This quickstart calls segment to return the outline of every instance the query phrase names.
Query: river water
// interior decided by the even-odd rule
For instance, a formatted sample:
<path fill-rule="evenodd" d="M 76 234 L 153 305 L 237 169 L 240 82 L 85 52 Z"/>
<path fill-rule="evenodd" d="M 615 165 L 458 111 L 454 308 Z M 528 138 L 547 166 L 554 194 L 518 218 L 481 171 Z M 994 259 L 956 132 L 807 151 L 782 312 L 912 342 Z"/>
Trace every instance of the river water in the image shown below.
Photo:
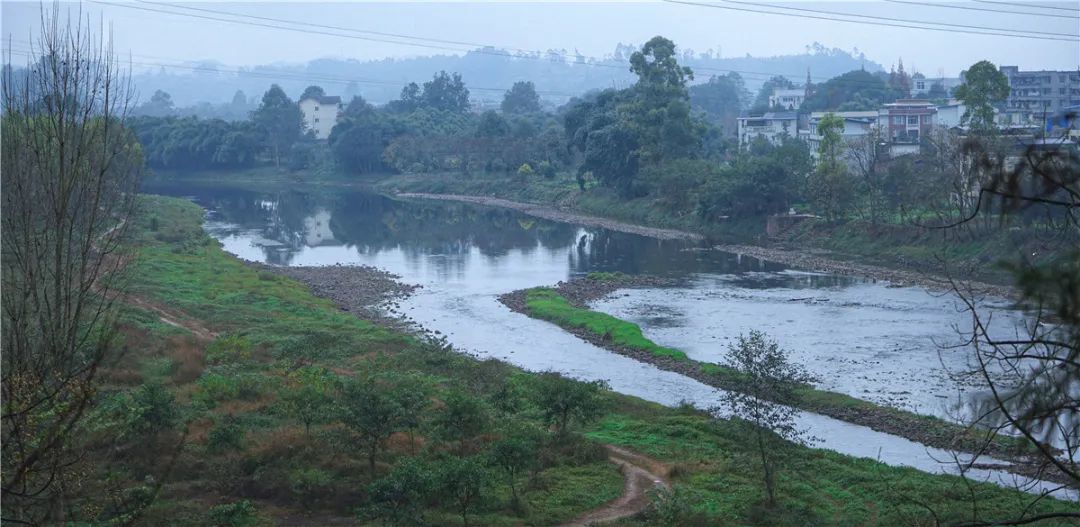
<path fill-rule="evenodd" d="M 878 402 L 943 417 L 956 416 L 965 387 L 943 371 L 962 372 L 968 364 L 963 350 L 940 351 L 942 346 L 960 341 L 957 331 L 966 320 L 950 298 L 917 288 L 896 288 L 871 280 L 798 271 L 758 259 L 712 250 L 687 241 L 662 241 L 629 234 L 541 220 L 509 211 L 455 203 L 399 200 L 354 190 L 268 191 L 158 185 L 147 191 L 193 199 L 208 209 L 206 229 L 229 252 L 250 261 L 297 266 L 365 264 L 385 269 L 424 287 L 399 304 L 398 311 L 428 329 L 442 333 L 460 351 L 483 357 L 494 357 L 534 371 L 556 370 L 581 379 L 604 379 L 617 391 L 670 406 L 685 401 L 705 409 L 719 404 L 718 391 L 686 377 L 637 362 L 584 342 L 555 326 L 510 311 L 495 298 L 505 292 L 572 279 L 596 270 L 655 274 L 686 279 L 684 288 L 626 290 L 595 303 L 594 307 L 640 324 L 647 336 L 661 344 L 678 347 L 699 360 L 720 361 L 729 340 L 750 329 L 764 330 L 821 380 L 822 387 Z M 818 447 L 936 473 L 955 472 L 947 452 L 816 414 L 802 413 L 799 424 L 821 439 Z M 973 470 L 968 476 L 1013 485 L 1015 477 L 995 471 Z M 1005 311 L 1003 331 L 1023 318 Z M 1034 489 L 1052 487 L 1031 481 Z"/>

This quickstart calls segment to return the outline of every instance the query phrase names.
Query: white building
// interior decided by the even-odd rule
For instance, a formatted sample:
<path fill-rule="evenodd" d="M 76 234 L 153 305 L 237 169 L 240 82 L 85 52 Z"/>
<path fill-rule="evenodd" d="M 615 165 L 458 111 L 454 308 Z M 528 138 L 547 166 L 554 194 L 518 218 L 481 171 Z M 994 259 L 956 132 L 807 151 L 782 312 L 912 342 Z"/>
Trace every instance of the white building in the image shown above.
<path fill-rule="evenodd" d="M 959 127 L 963 116 L 966 111 L 966 106 L 960 100 L 950 100 L 947 104 L 938 106 L 936 120 L 937 125 L 944 128 L 950 129 Z"/>
<path fill-rule="evenodd" d="M 758 117 L 741 117 L 737 118 L 739 145 L 744 148 L 748 147 L 754 139 L 761 137 L 776 145 L 780 144 L 784 135 L 794 137 L 798 134 L 797 125 L 797 114 L 793 112 L 770 112 Z"/>
<path fill-rule="evenodd" d="M 770 108 L 781 108 L 785 110 L 798 110 L 804 101 L 806 96 L 806 91 L 804 87 L 797 89 L 774 89 L 773 93 L 769 98 L 769 104 Z"/>
<path fill-rule="evenodd" d="M 818 132 L 817 126 L 825 115 L 830 113 L 834 114 L 842 119 L 844 127 L 841 133 L 843 139 L 849 142 L 854 141 L 869 134 L 874 127 L 878 126 L 879 113 L 876 109 L 869 111 L 814 112 L 808 118 L 808 128 L 799 131 L 799 138 L 807 142 L 813 157 L 817 158 L 822 137 Z"/>
<path fill-rule="evenodd" d="M 303 132 L 312 131 L 316 139 L 327 139 L 333 127 L 337 123 L 343 109 L 341 97 L 337 96 L 308 96 L 299 100 L 299 106 L 303 115 Z"/>

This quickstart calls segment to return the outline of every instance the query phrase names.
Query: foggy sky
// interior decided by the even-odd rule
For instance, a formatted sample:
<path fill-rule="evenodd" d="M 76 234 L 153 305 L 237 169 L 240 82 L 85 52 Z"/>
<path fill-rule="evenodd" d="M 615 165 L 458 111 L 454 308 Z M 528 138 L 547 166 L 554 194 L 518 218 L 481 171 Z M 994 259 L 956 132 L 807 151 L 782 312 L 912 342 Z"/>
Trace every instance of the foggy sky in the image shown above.
<path fill-rule="evenodd" d="M 1023 69 L 1080 69 L 1080 43 L 1049 41 L 887 27 L 724 10 L 659 2 L 420 2 L 380 3 L 353 1 L 327 3 L 239 2 L 188 2 L 183 5 L 350 28 L 531 50 L 565 49 L 596 57 L 611 53 L 618 42 L 639 44 L 658 34 L 673 39 L 681 49 L 716 50 L 723 56 L 765 56 L 803 52 L 806 46 L 817 41 L 828 48 L 857 49 L 888 68 L 901 57 L 908 72 L 920 71 L 930 77 L 955 75 L 978 60 L 988 59 L 997 64 L 1019 65 Z M 143 61 L 173 62 L 212 59 L 229 66 L 302 62 L 321 57 L 349 58 L 362 60 L 456 53 L 470 45 L 424 43 L 420 46 L 296 32 L 187 17 L 83 1 L 81 10 L 112 29 L 117 50 Z M 894 4 L 881 1 L 811 2 L 783 2 L 787 6 L 962 24 L 1076 34 L 1080 29 L 1079 20 L 971 11 L 938 7 Z M 19 51 L 39 28 L 39 3 L 2 1 L 3 46 Z M 1068 15 L 1062 11 L 964 1 L 950 5 Z M 165 6 L 119 0 L 128 6 L 168 10 L 221 18 L 228 17 Z M 1080 3 L 1040 2 L 1047 5 L 1076 9 L 1080 17 Z M 704 0 L 721 5 L 773 10 L 777 9 Z M 77 12 L 80 4 L 64 4 Z M 244 21 L 280 25 L 275 21 Z M 427 45 L 453 49 L 431 49 Z"/>

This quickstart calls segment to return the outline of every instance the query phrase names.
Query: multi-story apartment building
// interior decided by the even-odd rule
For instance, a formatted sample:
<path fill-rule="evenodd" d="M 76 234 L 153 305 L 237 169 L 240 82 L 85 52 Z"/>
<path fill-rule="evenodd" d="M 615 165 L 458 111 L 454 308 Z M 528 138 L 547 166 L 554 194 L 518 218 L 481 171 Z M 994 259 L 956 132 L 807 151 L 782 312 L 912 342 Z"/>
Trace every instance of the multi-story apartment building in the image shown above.
<path fill-rule="evenodd" d="M 337 123 L 343 109 L 343 105 L 340 96 L 308 96 L 301 99 L 298 103 L 303 116 L 303 131 L 311 131 L 316 139 L 327 139 L 332 129 Z"/>
<path fill-rule="evenodd" d="M 902 99 L 884 105 L 879 111 L 879 121 L 883 126 L 886 133 L 886 139 L 893 143 L 902 143 L 917 144 L 920 140 L 935 125 L 935 118 L 938 111 L 934 104 L 929 101 L 914 99 Z"/>
<path fill-rule="evenodd" d="M 798 115 L 794 112 L 769 112 L 761 116 L 751 117 L 741 117 L 737 118 L 738 126 L 738 137 L 740 146 L 747 148 L 756 137 L 761 137 L 776 145 L 780 144 L 784 135 L 795 137 L 798 132 L 797 125 Z"/>
<path fill-rule="evenodd" d="M 1009 80 L 1010 94 L 1006 101 L 1002 112 L 1005 124 L 1017 125 L 1045 123 L 1049 117 L 1059 113 L 1066 107 L 1080 105 L 1080 71 L 1020 71 L 1017 66 L 1001 66 L 1000 70 Z"/>

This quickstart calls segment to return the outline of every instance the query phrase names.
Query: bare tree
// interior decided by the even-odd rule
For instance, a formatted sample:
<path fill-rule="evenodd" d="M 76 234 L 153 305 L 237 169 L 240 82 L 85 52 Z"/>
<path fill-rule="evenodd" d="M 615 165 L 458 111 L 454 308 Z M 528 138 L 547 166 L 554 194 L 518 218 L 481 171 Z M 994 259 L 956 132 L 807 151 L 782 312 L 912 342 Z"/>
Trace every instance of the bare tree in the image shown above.
<path fill-rule="evenodd" d="M 994 309 L 978 302 L 971 286 L 954 280 L 953 287 L 971 319 L 971 326 L 964 336 L 973 350 L 974 372 L 981 380 L 986 392 L 975 404 L 977 423 L 992 430 L 1012 433 L 1023 439 L 1034 454 L 1036 476 L 1061 483 L 1065 488 L 1080 489 L 1080 467 L 1076 456 L 1080 455 L 1080 155 L 1070 143 L 1028 148 L 1024 154 L 1003 160 L 998 151 L 973 138 L 965 147 L 965 152 L 989 178 L 981 188 L 972 210 L 955 224 L 974 221 L 981 216 L 990 217 L 1004 230 L 1019 219 L 1035 223 L 1055 233 L 1054 241 L 1062 247 L 1061 254 L 1050 260 L 1027 257 L 1019 261 L 1003 262 L 1013 274 L 1017 292 L 1017 304 L 1029 317 L 1021 329 L 1012 329 L 1009 334 L 993 329 Z M 1031 497 L 1031 502 L 1011 518 L 982 518 L 973 505 L 971 518 L 962 525 L 1018 525 L 1065 518 L 1080 518 L 1080 512 L 1037 513 L 1034 506 L 1046 493 Z M 977 457 L 964 465 L 977 464 Z"/>
<path fill-rule="evenodd" d="M 737 388 L 723 393 L 722 400 L 734 416 L 752 425 L 755 442 L 763 470 L 763 481 L 769 506 L 774 506 L 776 502 L 776 488 L 775 477 L 784 447 L 790 442 L 804 444 L 810 439 L 803 431 L 796 427 L 795 418 L 799 412 L 794 406 L 799 386 L 811 382 L 812 378 L 801 366 L 789 362 L 785 351 L 781 349 L 776 341 L 770 340 L 761 332 L 751 331 L 748 337 L 740 335 L 737 344 L 730 345 L 725 365 L 738 372 Z"/>
<path fill-rule="evenodd" d="M 874 126 L 864 135 L 847 142 L 847 156 L 858 175 L 861 181 L 861 189 L 860 203 L 864 209 L 864 215 L 868 217 L 871 223 L 877 224 L 880 220 L 885 203 L 884 196 L 884 181 L 885 169 L 883 165 L 888 156 L 888 152 L 883 129 L 879 126 Z"/>
<path fill-rule="evenodd" d="M 5 68 L 3 78 L 2 156 L 2 344 L 2 477 L 3 521 L 18 524 L 66 523 L 85 476 L 78 436 L 88 410 L 94 400 L 99 367 L 116 351 L 114 301 L 123 283 L 126 232 L 131 223 L 142 166 L 140 147 L 122 124 L 134 94 L 108 43 L 78 14 L 74 21 L 56 5 L 42 13 L 40 34 L 25 69 Z"/>

